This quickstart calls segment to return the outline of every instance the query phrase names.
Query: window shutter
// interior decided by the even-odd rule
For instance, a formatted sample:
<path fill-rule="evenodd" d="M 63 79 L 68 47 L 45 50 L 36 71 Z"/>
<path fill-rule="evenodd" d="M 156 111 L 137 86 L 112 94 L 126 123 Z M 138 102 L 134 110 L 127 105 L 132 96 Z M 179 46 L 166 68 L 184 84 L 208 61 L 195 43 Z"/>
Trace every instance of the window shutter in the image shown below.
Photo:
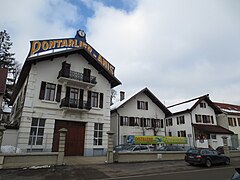
<path fill-rule="evenodd" d="M 88 94 L 87 99 L 88 103 L 92 104 L 91 103 L 91 96 L 92 92 L 90 91 L 88 91 Z"/>
<path fill-rule="evenodd" d="M 124 117 L 120 116 L 120 126 L 123 126 L 123 118 Z"/>
<path fill-rule="evenodd" d="M 61 98 L 61 95 L 62 85 L 60 85 L 58 84 L 57 88 L 56 101 L 59 102 L 60 102 Z"/>
<path fill-rule="evenodd" d="M 103 100 L 104 94 L 102 93 L 100 93 L 100 102 L 99 107 L 102 108 L 103 108 Z"/>
<path fill-rule="evenodd" d="M 146 110 L 148 110 L 148 102 L 145 102 Z"/>
<path fill-rule="evenodd" d="M 163 119 L 161 119 L 160 122 L 160 127 L 163 128 L 164 128 Z"/>
<path fill-rule="evenodd" d="M 46 86 L 46 82 L 42 81 L 41 84 L 40 92 L 39 97 L 40 100 L 44 99 L 45 91 Z"/>
<path fill-rule="evenodd" d="M 66 87 L 66 89 L 65 102 L 68 106 L 69 104 L 70 100 L 69 102 L 70 98 L 70 87 Z"/>
<path fill-rule="evenodd" d="M 137 101 L 137 109 L 140 109 L 140 101 Z"/>
<path fill-rule="evenodd" d="M 79 108 L 82 109 L 83 107 L 83 100 L 84 90 L 82 89 L 80 89 L 80 93 L 79 102 Z"/>

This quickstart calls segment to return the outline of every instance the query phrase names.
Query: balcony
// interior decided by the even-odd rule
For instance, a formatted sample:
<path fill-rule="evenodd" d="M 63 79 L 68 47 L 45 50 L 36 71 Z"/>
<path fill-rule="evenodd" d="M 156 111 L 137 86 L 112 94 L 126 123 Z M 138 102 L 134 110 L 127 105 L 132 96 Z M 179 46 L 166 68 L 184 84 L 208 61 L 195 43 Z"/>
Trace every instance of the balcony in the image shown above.
<path fill-rule="evenodd" d="M 84 112 L 84 111 L 86 112 L 90 110 L 91 108 L 91 102 L 86 101 L 82 100 L 74 99 L 66 97 L 61 100 L 60 108 L 67 110 L 78 110 Z"/>
<path fill-rule="evenodd" d="M 92 76 L 87 76 L 82 73 L 70 70 L 66 70 L 62 69 L 59 71 L 58 80 L 63 83 L 66 82 L 68 84 L 76 85 L 76 84 L 83 87 L 89 88 L 93 87 L 97 84 L 96 77 Z"/>

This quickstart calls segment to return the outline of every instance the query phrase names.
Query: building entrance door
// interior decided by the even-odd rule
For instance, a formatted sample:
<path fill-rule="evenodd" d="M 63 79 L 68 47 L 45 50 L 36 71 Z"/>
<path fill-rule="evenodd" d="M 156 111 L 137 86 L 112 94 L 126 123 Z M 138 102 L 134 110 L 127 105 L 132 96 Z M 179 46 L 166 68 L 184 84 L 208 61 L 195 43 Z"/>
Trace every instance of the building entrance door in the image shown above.
<path fill-rule="evenodd" d="M 68 130 L 66 135 L 65 148 L 65 155 L 68 156 L 83 156 L 84 154 L 84 147 L 85 129 L 85 123 L 79 122 L 66 121 L 56 120 L 55 123 L 54 135 L 53 142 L 52 150 L 53 152 L 57 152 L 58 151 L 59 139 L 59 129 L 64 128 L 65 128 Z"/>

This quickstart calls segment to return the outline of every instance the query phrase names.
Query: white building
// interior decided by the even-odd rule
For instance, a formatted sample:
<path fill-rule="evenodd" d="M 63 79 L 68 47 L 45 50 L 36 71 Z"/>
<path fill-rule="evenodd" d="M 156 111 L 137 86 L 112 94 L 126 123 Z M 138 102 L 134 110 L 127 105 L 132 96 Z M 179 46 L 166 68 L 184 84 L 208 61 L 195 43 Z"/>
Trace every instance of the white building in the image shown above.
<path fill-rule="evenodd" d="M 166 117 L 171 115 L 170 111 L 166 108 L 150 90 L 145 88 L 132 96 L 128 97 L 129 98 L 124 99 L 124 93 L 120 92 L 120 101 L 116 103 L 111 106 L 111 130 L 115 132 L 114 139 L 114 145 L 123 144 L 127 143 L 127 135 L 133 135 L 140 136 L 149 135 L 153 136 L 154 135 L 165 135 L 165 126 L 164 121 Z"/>
<path fill-rule="evenodd" d="M 107 136 L 106 132 L 110 130 L 110 103 L 111 89 L 121 83 L 114 75 L 114 67 L 86 42 L 85 36 L 81 33 L 77 33 L 75 38 L 70 39 L 37 41 L 32 42 L 31 51 L 24 64 L 15 90 L 13 94 L 11 102 L 13 105 L 11 118 L 13 123 L 19 127 L 17 138 L 16 146 L 26 152 L 39 151 L 58 151 L 59 128 L 67 128 L 65 155 L 80 155 L 89 156 L 102 155 L 106 153 L 107 145 Z M 61 48 L 65 48 L 64 50 L 40 55 L 33 54 L 45 49 L 49 50 L 50 47 Z"/>
<path fill-rule="evenodd" d="M 216 148 L 219 146 L 223 146 L 223 142 L 222 137 L 227 135 L 229 146 L 231 143 L 231 135 L 233 132 L 223 127 L 218 125 L 216 119 L 216 115 L 222 113 L 220 109 L 210 100 L 208 95 L 203 96 L 199 97 L 183 102 L 167 107 L 173 114 L 170 118 L 166 119 L 166 136 L 171 136 L 188 137 L 188 146 L 201 147 L 207 147 L 212 146 L 210 147 Z"/>
<path fill-rule="evenodd" d="M 231 104 L 221 103 L 214 102 L 215 105 L 219 107 L 222 111 L 223 113 L 218 115 L 217 118 L 218 124 L 223 127 L 230 130 L 230 131 L 234 132 L 234 135 L 231 135 L 232 146 L 235 148 L 239 147 L 240 145 L 240 106 Z"/>

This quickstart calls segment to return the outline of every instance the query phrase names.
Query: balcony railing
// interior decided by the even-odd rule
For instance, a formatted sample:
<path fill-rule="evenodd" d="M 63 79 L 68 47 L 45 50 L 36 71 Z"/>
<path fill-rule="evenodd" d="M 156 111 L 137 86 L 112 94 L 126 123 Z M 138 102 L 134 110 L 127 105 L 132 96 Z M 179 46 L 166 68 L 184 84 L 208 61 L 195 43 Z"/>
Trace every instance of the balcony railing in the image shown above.
<path fill-rule="evenodd" d="M 67 70 L 61 69 L 59 72 L 58 78 L 63 77 L 72 79 L 83 82 L 94 84 L 94 85 L 97 84 L 96 77 L 94 76 L 90 76 L 90 77 L 85 75 L 82 73 L 70 70 Z"/>
<path fill-rule="evenodd" d="M 61 102 L 60 107 L 64 107 L 75 108 L 79 109 L 90 110 L 91 108 L 91 102 L 86 101 L 82 100 L 75 99 L 66 97 L 62 99 Z"/>

